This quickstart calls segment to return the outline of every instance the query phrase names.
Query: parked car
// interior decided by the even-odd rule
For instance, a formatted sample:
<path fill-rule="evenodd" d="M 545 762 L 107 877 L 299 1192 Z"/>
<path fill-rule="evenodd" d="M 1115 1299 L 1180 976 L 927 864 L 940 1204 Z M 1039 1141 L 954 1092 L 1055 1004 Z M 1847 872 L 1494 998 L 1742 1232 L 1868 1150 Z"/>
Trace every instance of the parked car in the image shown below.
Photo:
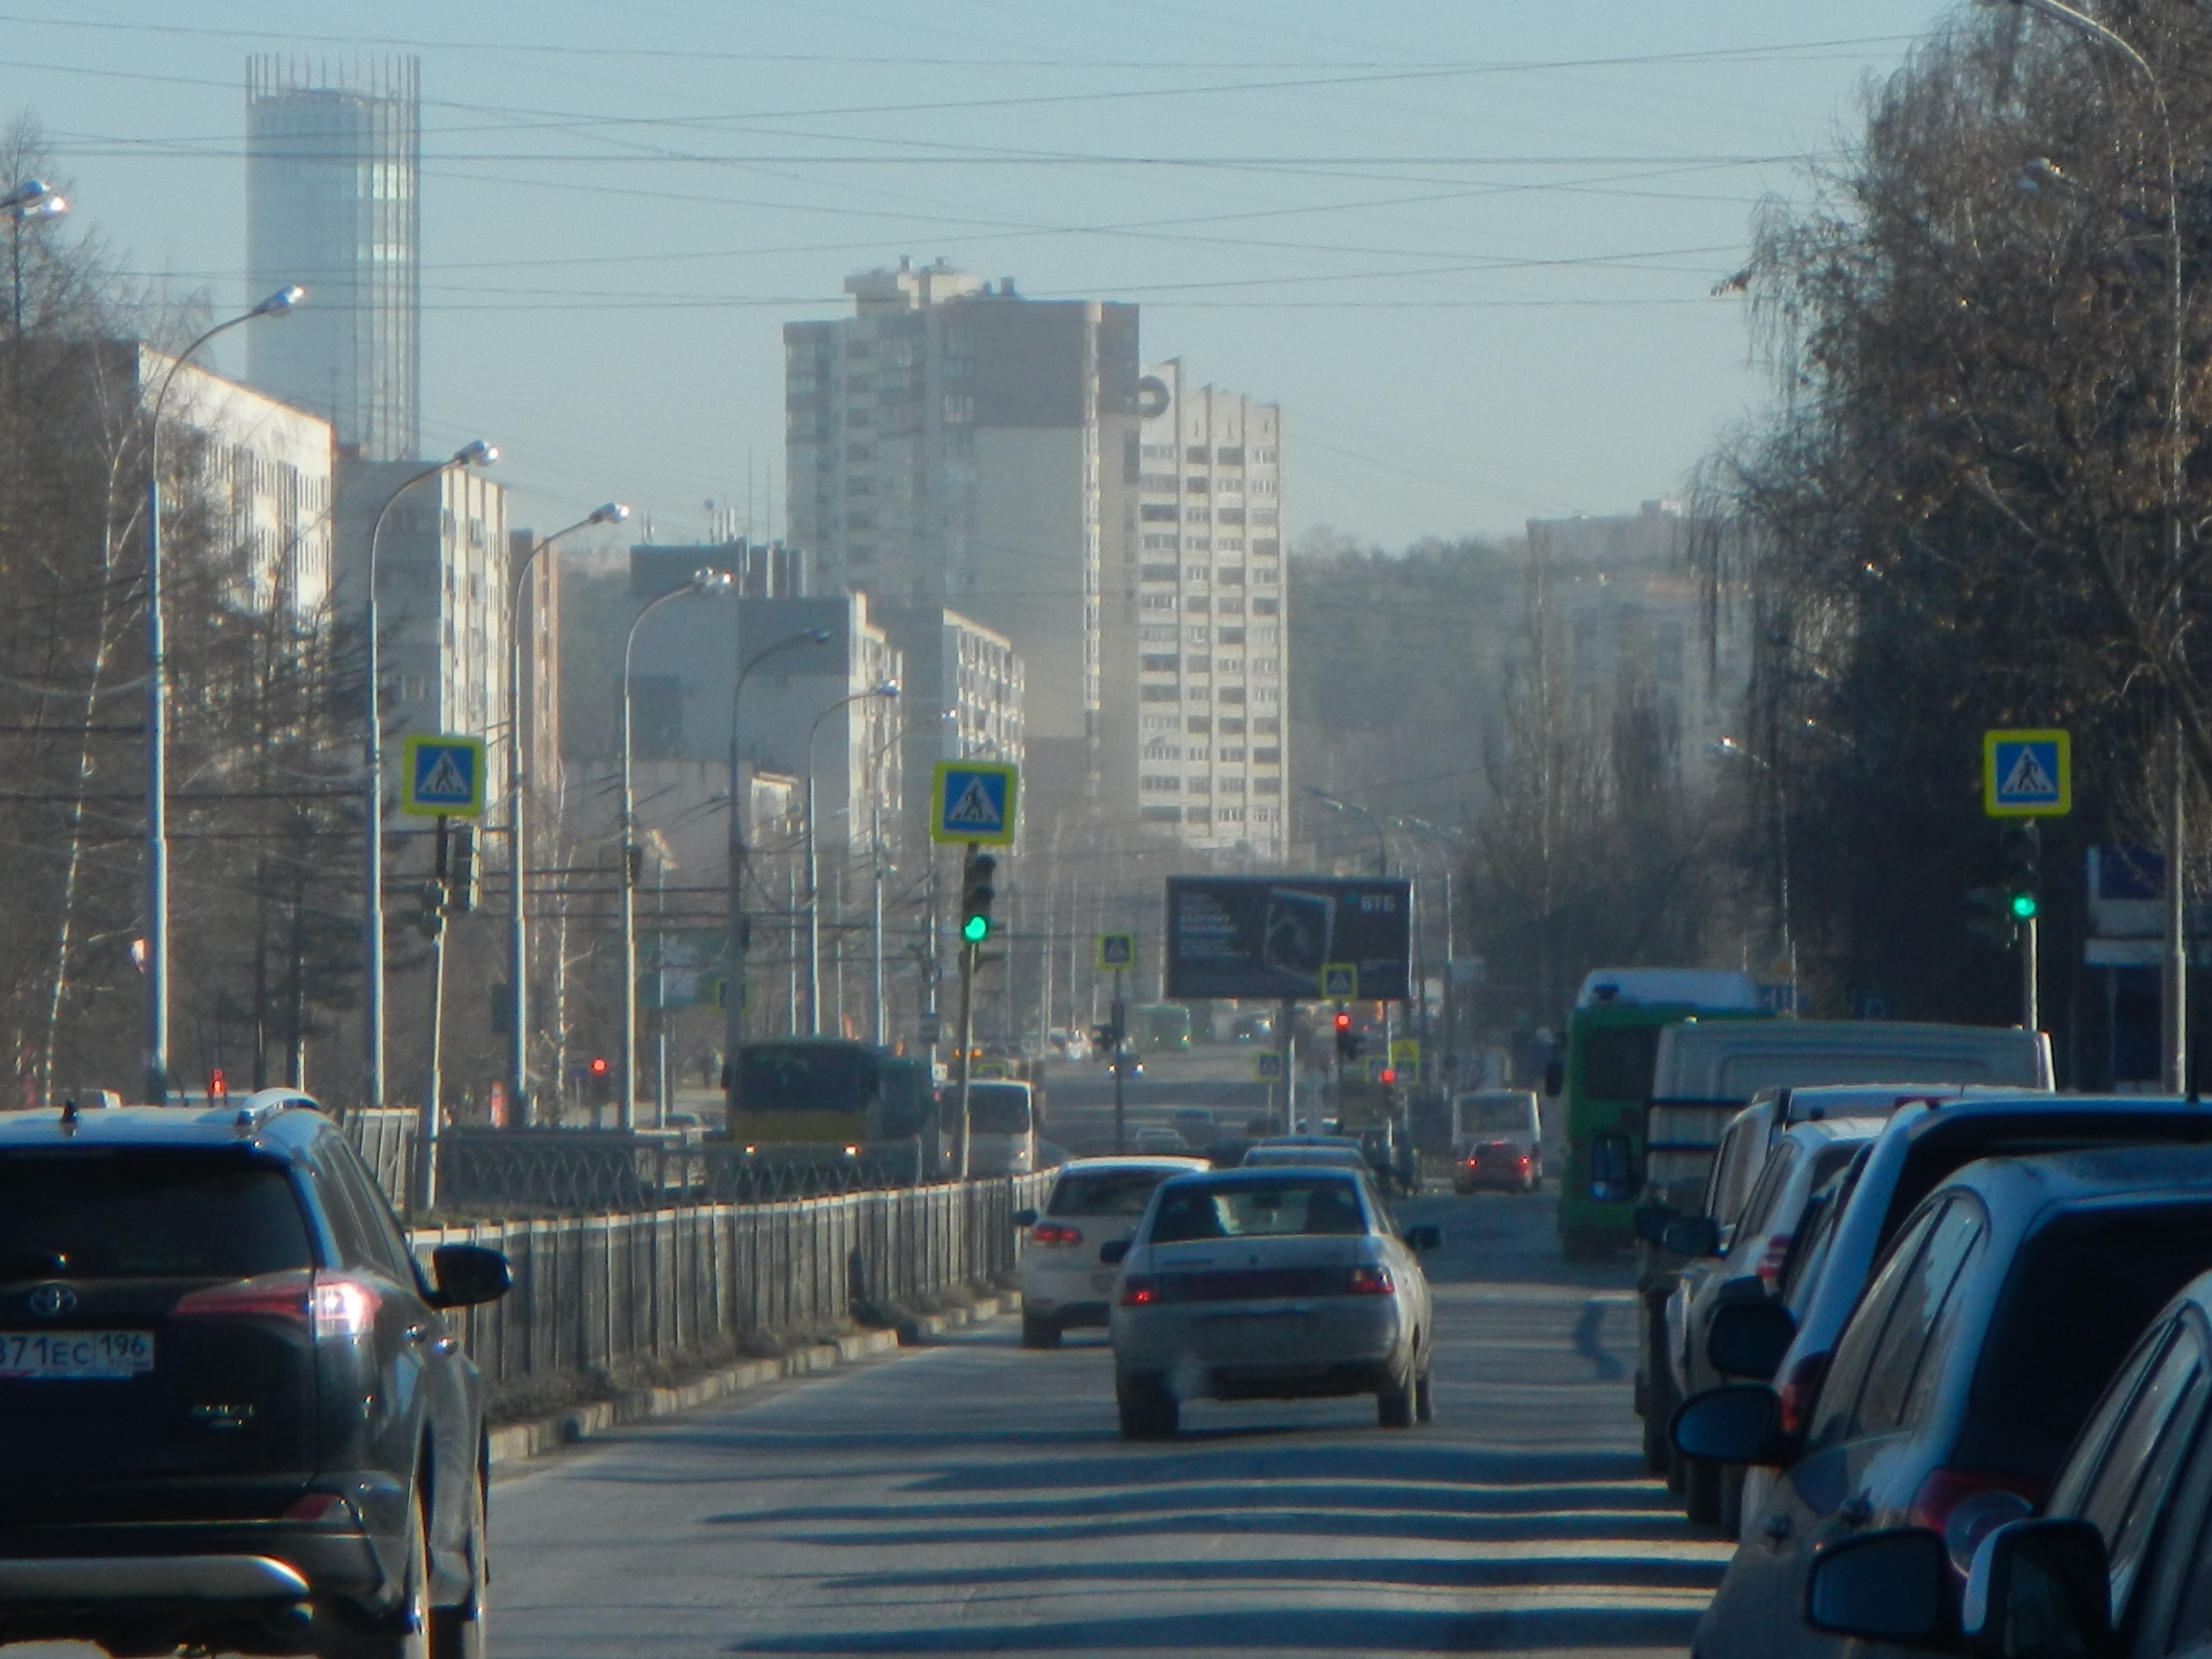
<path fill-rule="evenodd" d="M 1170 1117 L 1170 1125 L 1190 1146 L 1201 1146 L 1218 1137 L 1218 1128 L 1212 1112 L 1202 1108 L 1187 1107 L 1175 1109 Z"/>
<path fill-rule="evenodd" d="M 1188 1143 L 1178 1131 L 1167 1126 L 1152 1125 L 1135 1128 L 1130 1138 L 1133 1151 L 1140 1153 L 1179 1156 L 1189 1152 Z"/>
<path fill-rule="evenodd" d="M 1805 1600 L 1812 1562 L 1823 1552 L 1865 1530 L 1912 1524 L 1940 1534 L 1953 1570 L 1963 1577 L 1989 1531 L 2033 1512 L 2092 1407 L 2148 1322 L 2179 1288 L 2212 1265 L 2212 1147 L 2137 1146 L 1978 1161 L 1954 1173 L 1912 1212 L 1844 1331 L 1818 1405 L 1801 1431 L 1784 1429 L 1781 1397 L 1765 1384 L 1732 1384 L 1692 1397 L 1675 1416 L 1674 1435 L 1684 1455 L 1717 1462 L 1778 1462 L 1786 1470 L 1729 1565 L 1692 1643 L 1698 1659 L 1838 1653 L 1841 1639 L 1806 1622 Z M 1711 1340 L 1723 1370 L 1729 1345 L 1754 1326 L 1760 1310 L 1739 1305 L 1717 1315 Z"/>
<path fill-rule="evenodd" d="M 1267 1138 L 1246 1150 L 1242 1161 L 1242 1167 L 1339 1167 L 1371 1172 L 1369 1157 L 1358 1139 L 1347 1137 L 1316 1135 L 1293 1135 Z"/>
<path fill-rule="evenodd" d="M 1886 1528 L 1838 1542 L 1814 1562 L 1808 1589 L 1807 1621 L 1830 1634 L 1961 1656 L 2019 1652 L 2032 1632 L 2046 1651 L 2091 1659 L 2122 1659 L 2133 1653 L 2202 1654 L 2212 1643 L 2212 1560 L 2206 1526 L 2212 1493 L 2212 1274 L 2194 1279 L 2152 1322 L 2072 1445 L 2039 1518 L 2009 1522 L 1992 1531 L 1977 1549 L 1962 1586 L 1943 1534 L 1925 1526 Z"/>
<path fill-rule="evenodd" d="M 1463 1195 L 1488 1186 L 1523 1193 L 1534 1193 L 1543 1181 L 1542 1133 L 1537 1097 L 1530 1091 L 1486 1090 L 1461 1094 L 1452 1102 L 1452 1179 L 1454 1189 Z"/>
<path fill-rule="evenodd" d="M 1785 1127 L 1773 1146 L 1738 1219 L 1724 1226 L 1706 1215 L 1679 1218 L 1667 1229 L 1667 1248 L 1688 1259 L 1667 1306 L 1668 1389 L 1680 1400 L 1727 1379 L 1708 1363 L 1706 1340 L 1713 1316 L 1720 1307 L 1768 1301 L 1776 1297 L 1796 1229 L 1817 1192 L 1852 1162 L 1877 1135 L 1881 1119 L 1828 1116 Z M 1691 1462 L 1683 1468 L 1683 1498 L 1690 1520 L 1719 1523 L 1724 1535 L 1734 1536 L 1744 1476 L 1743 1466 Z"/>
<path fill-rule="evenodd" d="M 1201 1155 L 1211 1166 L 1217 1169 L 1234 1168 L 1240 1166 L 1245 1154 L 1256 1142 L 1244 1136 L 1230 1136 L 1212 1141 L 1203 1148 Z"/>
<path fill-rule="evenodd" d="M 1104 1246 L 1099 1259 L 1121 1267 L 1111 1322 L 1121 1431 L 1129 1438 L 1173 1435 L 1182 1400 L 1333 1396 L 1373 1392 L 1382 1426 L 1400 1429 L 1431 1418 L 1431 1294 L 1416 1253 L 1442 1243 L 1432 1226 L 1400 1231 L 1370 1180 L 1360 1170 L 1304 1167 L 1210 1171 L 1173 1177 L 1158 1188 L 1132 1241 Z"/>
<path fill-rule="evenodd" d="M 1129 1238 L 1158 1183 L 1170 1176 L 1206 1168 L 1205 1161 L 1184 1156 L 1079 1158 L 1063 1165 L 1042 1210 L 1018 1208 L 1011 1218 L 1013 1225 L 1025 1231 L 1016 1272 L 1023 1300 L 1021 1343 L 1027 1349 L 1057 1347 L 1066 1329 L 1107 1325 L 1115 1273 L 1097 1259 L 1102 1244 Z"/>
<path fill-rule="evenodd" d="M 269 1091 L 204 1109 L 156 1108 L 0 1114 L 0 1643 L 88 1640 L 120 1655 L 208 1650 L 407 1656 L 481 1653 L 487 1562 L 482 1385 L 446 1316 L 498 1297 L 509 1284 L 503 1257 L 471 1244 L 440 1247 L 425 1275 L 374 1182 L 334 1124 L 302 1096 Z"/>

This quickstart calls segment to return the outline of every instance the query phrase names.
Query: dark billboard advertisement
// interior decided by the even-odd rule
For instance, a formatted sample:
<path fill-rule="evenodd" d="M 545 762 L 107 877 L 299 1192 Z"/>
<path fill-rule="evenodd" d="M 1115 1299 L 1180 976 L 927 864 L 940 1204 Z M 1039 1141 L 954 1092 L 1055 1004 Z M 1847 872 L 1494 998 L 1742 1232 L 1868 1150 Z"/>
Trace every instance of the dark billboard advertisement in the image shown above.
<path fill-rule="evenodd" d="M 1211 999 L 1406 1000 L 1409 995 L 1411 884 L 1404 880 L 1320 877 L 1260 878 L 1170 877 L 1166 883 L 1166 996 L 1176 1000 Z"/>

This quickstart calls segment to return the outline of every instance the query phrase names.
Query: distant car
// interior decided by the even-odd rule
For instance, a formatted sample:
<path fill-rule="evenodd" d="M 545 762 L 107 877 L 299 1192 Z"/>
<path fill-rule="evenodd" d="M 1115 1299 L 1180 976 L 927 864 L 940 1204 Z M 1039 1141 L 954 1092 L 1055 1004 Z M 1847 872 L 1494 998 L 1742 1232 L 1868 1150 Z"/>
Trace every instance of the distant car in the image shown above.
<path fill-rule="evenodd" d="M 1099 1259 L 1121 1268 L 1110 1320 L 1121 1432 L 1133 1439 L 1174 1435 L 1182 1400 L 1318 1397 L 1373 1392 L 1381 1425 L 1401 1429 L 1432 1417 L 1430 1289 L 1416 1254 L 1442 1243 L 1436 1228 L 1415 1226 L 1401 1237 L 1370 1182 L 1357 1170 L 1310 1168 L 1212 1171 L 1175 1176 L 1158 1188 L 1132 1241 L 1105 1247 Z"/>
<path fill-rule="evenodd" d="M 1126 1080 L 1137 1080 L 1145 1077 L 1145 1065 L 1142 1056 L 1133 1048 L 1125 1045 L 1117 1056 L 1111 1059 L 1109 1064 Z"/>
<path fill-rule="evenodd" d="M 1192 1146 L 1202 1146 L 1217 1136 L 1218 1126 L 1212 1112 L 1200 1108 L 1182 1108 L 1173 1111 L 1170 1123 Z"/>
<path fill-rule="evenodd" d="M 1272 1016 L 1261 1012 L 1243 1012 L 1236 1016 L 1232 1027 L 1232 1039 L 1240 1042 L 1266 1041 L 1273 1036 L 1273 1024 Z"/>
<path fill-rule="evenodd" d="M 334 1124 L 302 1096 L 270 1091 L 200 1109 L 170 1107 L 0 1115 L 0 1480 L 9 1497 L 0 1526 L 0 1642 L 93 1642 L 118 1655 L 204 1651 L 402 1656 L 482 1653 L 488 1571 L 482 1385 L 447 1315 L 504 1293 L 506 1259 L 478 1245 L 440 1246 L 425 1273 L 366 1168 Z"/>
<path fill-rule="evenodd" d="M 1251 1146 L 1244 1152 L 1240 1167 L 1345 1168 L 1371 1173 L 1366 1152 L 1355 1143 L 1348 1146 L 1313 1141 L 1291 1142 L 1268 1140 Z"/>
<path fill-rule="evenodd" d="M 1906 1525 L 1940 1534 L 1951 1569 L 1963 1578 L 1990 1531 L 2033 1513 L 2096 1401 L 2153 1316 L 2184 1284 L 2212 1267 L 2212 1147 L 2138 1146 L 1979 1161 L 1950 1176 L 1912 1212 L 1844 1328 L 1817 1407 L 1802 1429 L 1784 1429 L 1781 1399 L 1765 1385 L 1732 1385 L 1692 1395 L 1674 1418 L 1674 1441 L 1685 1455 L 1735 1462 L 1779 1461 L 1786 1468 L 1759 1516 L 1745 1516 L 1747 1535 L 1697 1628 L 1692 1650 L 1702 1659 L 1831 1653 L 1839 1644 L 1805 1623 L 1808 1577 L 1820 1554 L 1858 1534 Z M 1744 1332 L 1770 1323 L 1756 1306 L 1731 1306 L 1716 1315 L 1711 1338 L 1717 1367 L 1741 1374 L 1723 1352 Z"/>
<path fill-rule="evenodd" d="M 1238 1167 L 1246 1153 L 1255 1143 L 1249 1138 L 1236 1135 L 1212 1141 L 1204 1147 L 1201 1154 L 1211 1166 L 1218 1170 Z"/>
<path fill-rule="evenodd" d="M 1073 1159 L 1063 1166 L 1041 1212 L 1026 1208 L 1014 1212 L 1012 1222 L 1026 1230 L 1017 1277 L 1023 1298 L 1022 1345 L 1029 1348 L 1054 1348 L 1068 1328 L 1106 1326 L 1115 1273 L 1100 1263 L 1097 1252 L 1103 1244 L 1129 1238 L 1155 1188 L 1170 1176 L 1207 1167 L 1192 1158 L 1116 1158 Z"/>
<path fill-rule="evenodd" d="M 2099 1656 L 2123 1653 L 2114 1632 L 2161 1633 L 2163 1651 L 2200 1655 L 2212 1641 L 2212 1559 L 2201 1526 L 2212 1478 L 2212 1273 L 2197 1278 L 2154 1319 L 2110 1385 L 2053 1480 L 2051 1497 L 2038 1518 L 2008 1522 L 1978 1547 L 1962 1586 L 1942 1534 L 1927 1527 L 1896 1528 L 1834 1543 L 1814 1565 L 1808 1594 L 1808 1622 L 1822 1632 L 1957 1655 L 2016 1650 L 2000 1632 L 2037 1631 L 2050 1653 Z"/>
<path fill-rule="evenodd" d="M 1141 1153 L 1182 1154 L 1191 1150 L 1185 1137 L 1175 1128 L 1155 1125 L 1138 1128 L 1132 1137 L 1133 1150 Z"/>
<path fill-rule="evenodd" d="M 1530 1091 L 1492 1090 L 1462 1093 L 1453 1103 L 1452 1184 L 1464 1196 L 1484 1186 L 1533 1194 L 1543 1180 L 1541 1129 L 1536 1096 Z"/>

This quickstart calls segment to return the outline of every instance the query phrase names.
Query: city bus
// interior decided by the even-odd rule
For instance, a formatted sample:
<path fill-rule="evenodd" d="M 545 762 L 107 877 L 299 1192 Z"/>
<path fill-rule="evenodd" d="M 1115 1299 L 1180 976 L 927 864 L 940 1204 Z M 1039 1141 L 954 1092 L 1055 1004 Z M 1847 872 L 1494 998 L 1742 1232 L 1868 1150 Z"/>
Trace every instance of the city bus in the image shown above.
<path fill-rule="evenodd" d="M 766 1156 L 782 1152 L 818 1154 L 860 1148 L 886 1138 L 884 1074 L 886 1057 L 872 1044 L 842 1039 L 795 1037 L 744 1042 L 738 1047 L 726 1126 L 731 1141 Z M 919 1127 L 893 1126 L 910 1136 Z"/>
<path fill-rule="evenodd" d="M 1763 1018 L 1758 987 L 1741 972 L 1673 969 L 1596 969 L 1586 977 L 1569 1022 L 1565 1055 L 1547 1091 L 1565 1096 L 1565 1169 L 1559 1187 L 1557 1227 L 1563 1251 L 1570 1259 L 1600 1255 L 1634 1243 L 1634 1220 L 1643 1169 L 1644 1121 L 1662 1030 L 1686 1019 Z"/>
<path fill-rule="evenodd" d="M 1187 1051 L 1192 1047 L 1192 1022 L 1189 1008 L 1179 1004 L 1164 1003 L 1135 1006 L 1129 1010 L 1129 1040 L 1139 1052 Z"/>

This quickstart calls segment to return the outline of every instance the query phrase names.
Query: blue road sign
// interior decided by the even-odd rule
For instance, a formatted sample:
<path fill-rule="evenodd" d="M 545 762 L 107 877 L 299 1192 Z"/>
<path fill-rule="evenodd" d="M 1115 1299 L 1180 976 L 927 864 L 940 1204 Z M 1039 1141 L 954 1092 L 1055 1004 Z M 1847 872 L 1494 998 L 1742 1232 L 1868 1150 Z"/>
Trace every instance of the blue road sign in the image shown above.
<path fill-rule="evenodd" d="M 932 840 L 943 843 L 1010 844 L 1014 840 L 1018 788 L 1018 769 L 1011 763 L 974 761 L 943 761 L 935 769 L 933 794 Z"/>
<path fill-rule="evenodd" d="M 404 744 L 401 810 L 408 815 L 479 817 L 484 811 L 485 745 L 482 738 L 444 734 L 408 736 Z"/>
<path fill-rule="evenodd" d="M 2070 735 L 2063 730 L 1990 730 L 1984 737 L 1985 813 L 1991 817 L 2063 816 L 2071 812 Z"/>

